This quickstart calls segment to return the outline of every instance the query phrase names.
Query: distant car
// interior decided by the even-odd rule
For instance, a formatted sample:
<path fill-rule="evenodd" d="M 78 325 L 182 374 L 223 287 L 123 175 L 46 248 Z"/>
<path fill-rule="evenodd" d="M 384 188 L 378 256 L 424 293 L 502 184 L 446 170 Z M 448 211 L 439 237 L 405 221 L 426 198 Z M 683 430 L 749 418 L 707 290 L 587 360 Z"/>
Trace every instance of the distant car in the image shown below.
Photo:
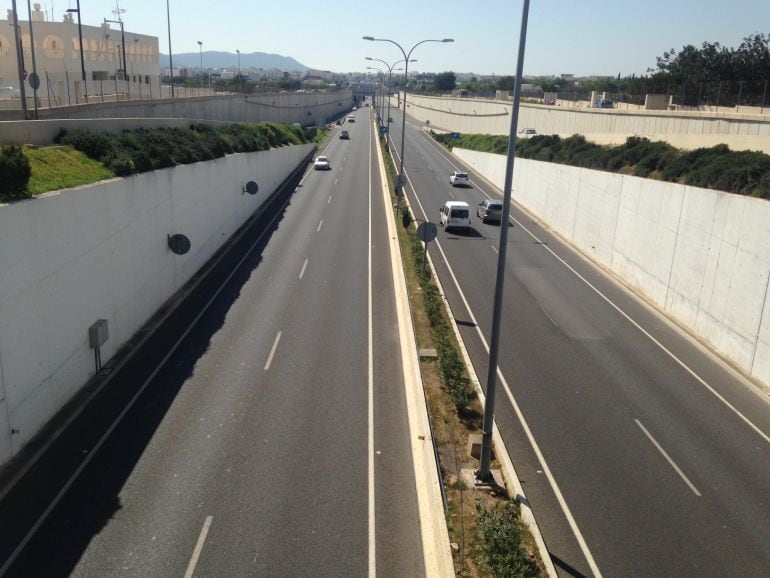
<path fill-rule="evenodd" d="M 470 182 L 469 177 L 467 172 L 458 171 L 454 171 L 449 178 L 450 183 L 453 186 L 469 186 Z"/>
<path fill-rule="evenodd" d="M 349 132 L 346 130 L 342 130 L 340 133 L 339 138 L 343 140 L 349 140 L 350 138 Z"/>
<path fill-rule="evenodd" d="M 606 99 L 601 99 L 596 102 L 596 108 L 607 108 L 611 109 L 615 107 L 613 101 Z"/>
<path fill-rule="evenodd" d="M 537 134 L 537 133 L 536 129 L 532 128 L 524 128 L 519 131 L 520 134 L 533 135 Z"/>
<path fill-rule="evenodd" d="M 483 223 L 486 223 L 490 221 L 501 222 L 502 218 L 502 202 L 493 200 L 484 200 L 477 206 L 477 216 L 481 218 Z"/>
<path fill-rule="evenodd" d="M 364 105 L 365 107 L 369 107 L 370 106 L 368 102 L 365 102 Z"/>
<path fill-rule="evenodd" d="M 329 161 L 326 156 L 318 156 L 314 162 L 314 170 L 331 170 L 331 166 Z"/>
<path fill-rule="evenodd" d="M 335 124 L 338 125 L 342 125 L 342 120 L 340 119 L 338 119 Z"/>
<path fill-rule="evenodd" d="M 353 123 L 355 122 L 355 116 L 353 115 L 349 115 L 347 121 Z"/>

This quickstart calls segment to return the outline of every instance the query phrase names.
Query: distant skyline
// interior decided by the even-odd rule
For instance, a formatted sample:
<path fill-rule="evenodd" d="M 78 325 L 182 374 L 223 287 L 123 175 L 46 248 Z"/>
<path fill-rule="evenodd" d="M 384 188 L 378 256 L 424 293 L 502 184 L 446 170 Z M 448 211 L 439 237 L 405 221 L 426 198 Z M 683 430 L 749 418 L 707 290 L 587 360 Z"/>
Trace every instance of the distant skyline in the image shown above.
<path fill-rule="evenodd" d="M 291 57 L 310 68 L 340 72 L 366 72 L 366 55 L 392 63 L 404 57 L 397 48 L 389 43 L 363 41 L 362 35 L 393 39 L 407 50 L 422 39 L 452 37 L 454 44 L 421 44 L 411 56 L 419 61 L 410 65 L 410 70 L 435 72 L 448 71 L 506 75 L 514 74 L 522 1 L 488 0 L 478 4 L 456 0 L 392 1 L 377 6 L 349 0 L 337 0 L 321 4 L 307 0 L 289 2 L 235 1 L 169 0 L 171 11 L 171 36 L 173 53 L 198 52 L 200 39 L 204 51 L 262 52 Z M 700 46 L 704 41 L 715 42 L 736 48 L 744 36 L 770 31 L 770 0 L 736 0 L 729 2 L 710 0 L 649 0 L 645 3 L 588 3 L 571 0 L 531 1 L 524 73 L 528 75 L 617 75 L 644 74 L 664 51 L 690 44 Z M 164 0 L 118 0 L 126 31 L 158 36 L 161 53 L 169 52 Z M 116 0 L 81 0 L 83 24 L 98 26 L 104 18 L 115 19 Z M 50 18 L 60 22 L 66 9 L 77 6 L 75 0 L 50 0 L 39 3 Z M 27 20 L 27 5 L 23 0 L 16 1 L 20 19 Z M 11 0 L 1 0 L 2 17 L 11 7 Z"/>

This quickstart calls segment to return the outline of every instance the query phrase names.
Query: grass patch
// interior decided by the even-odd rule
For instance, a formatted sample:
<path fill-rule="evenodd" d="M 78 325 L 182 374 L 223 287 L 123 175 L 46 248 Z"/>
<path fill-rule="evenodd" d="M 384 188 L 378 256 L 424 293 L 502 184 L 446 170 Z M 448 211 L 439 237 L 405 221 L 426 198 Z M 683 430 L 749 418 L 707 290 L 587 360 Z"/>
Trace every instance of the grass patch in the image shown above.
<path fill-rule="evenodd" d="M 25 147 L 24 154 L 29 160 L 32 171 L 27 191 L 34 196 L 47 192 L 87 184 L 114 177 L 114 173 L 98 162 L 69 146 L 58 146 L 54 147 L 38 148 Z"/>
<path fill-rule="evenodd" d="M 427 402 L 432 434 L 438 450 L 440 466 L 447 499 L 446 517 L 453 554 L 456 575 L 472 577 L 515 577 L 526 578 L 544 575 L 537 563 L 534 542 L 520 521 L 517 505 L 504 496 L 468 488 L 459 478 L 460 470 L 477 468 L 477 462 L 466 453 L 468 435 L 481 431 L 482 407 L 469 381 L 454 333 L 429 268 L 424 272 L 423 247 L 416 235 L 416 225 L 410 217 L 398 216 L 397 228 L 416 339 L 418 348 L 436 348 L 439 359 L 420 358 L 420 369 Z M 391 157 L 385 152 L 384 158 L 390 191 L 394 191 L 396 170 Z M 511 549 L 510 559 L 498 554 L 501 544 Z M 493 518 L 486 513 L 504 511 L 507 515 Z M 393 193 L 391 200 L 394 206 L 397 200 Z M 387 149 L 385 141 L 381 139 L 383 150 Z M 508 536 L 501 540 L 497 536 Z"/>

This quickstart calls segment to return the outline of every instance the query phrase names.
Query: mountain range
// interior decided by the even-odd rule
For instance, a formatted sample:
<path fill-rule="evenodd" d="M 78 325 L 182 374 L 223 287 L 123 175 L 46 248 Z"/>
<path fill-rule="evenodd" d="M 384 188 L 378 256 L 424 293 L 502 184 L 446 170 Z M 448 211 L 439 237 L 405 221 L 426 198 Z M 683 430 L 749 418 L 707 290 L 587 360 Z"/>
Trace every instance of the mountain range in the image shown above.
<path fill-rule="evenodd" d="M 288 71 L 297 71 L 306 72 L 309 68 L 290 57 L 274 54 L 260 52 L 242 53 L 240 55 L 240 65 L 242 69 L 250 68 L 263 69 L 276 69 Z M 238 66 L 238 55 L 234 53 L 215 51 L 202 51 L 203 68 L 221 68 Z M 173 60 L 174 68 L 199 68 L 201 64 L 201 52 L 173 54 Z M 160 67 L 169 67 L 169 60 L 168 55 L 160 53 Z"/>

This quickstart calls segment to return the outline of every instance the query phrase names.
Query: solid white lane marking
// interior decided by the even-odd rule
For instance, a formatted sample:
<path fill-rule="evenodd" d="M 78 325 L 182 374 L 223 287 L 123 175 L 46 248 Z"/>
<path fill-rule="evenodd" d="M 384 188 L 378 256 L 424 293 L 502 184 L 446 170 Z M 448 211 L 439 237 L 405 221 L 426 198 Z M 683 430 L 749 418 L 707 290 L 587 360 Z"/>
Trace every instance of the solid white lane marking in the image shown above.
<path fill-rule="evenodd" d="M 518 404 L 511 391 L 507 381 L 498 366 L 496 371 L 501 384 L 510 403 L 513 408 L 529 442 L 548 480 L 552 490 L 591 570 L 596 578 L 601 578 L 602 575 L 569 507 L 537 442 Z M 439 251 L 461 299 L 474 325 L 479 338 L 488 355 L 489 351 L 489 346 L 472 311 L 465 295 L 440 243 L 437 238 L 435 244 Z M 405 170 L 405 177 L 421 210 L 426 221 L 429 220 L 423 206 L 418 197 L 414 193 L 414 186 Z"/>
<path fill-rule="evenodd" d="M 302 279 L 306 268 L 308 264 L 309 259 L 305 259 L 304 263 L 302 267 L 299 275 L 299 279 Z"/>
<path fill-rule="evenodd" d="M 327 205 L 331 203 L 332 197 L 332 195 L 330 194 L 327 200 Z"/>
<path fill-rule="evenodd" d="M 513 223 L 517 224 L 539 244 L 579 279 L 599 296 L 673 360 L 737 416 L 766 442 L 770 445 L 770 436 L 763 431 L 704 379 L 679 358 L 662 343 L 645 329 L 606 295 L 578 272 L 562 258 L 558 255 L 543 241 L 522 223 L 511 215 L 510 219 Z M 444 157 L 445 153 L 433 139 L 428 139 L 436 151 Z M 481 186 L 476 185 L 477 189 L 488 198 L 493 199 Z M 664 316 L 656 311 L 658 315 Z M 445 157 L 451 163 L 451 160 Z"/>
<path fill-rule="evenodd" d="M 700 497 L 702 495 L 694 485 L 683 472 L 652 435 L 638 419 L 633 419 L 636 423 L 656 448 L 663 456 L 696 496 Z"/>
<path fill-rule="evenodd" d="M 499 253 L 498 249 L 495 245 L 491 245 L 492 250 L 497 254 Z"/>
<path fill-rule="evenodd" d="M 203 526 L 196 545 L 186 571 L 184 578 L 192 578 L 209 530 L 214 516 L 207 516 Z"/>
<path fill-rule="evenodd" d="M 372 253 L 373 249 L 372 238 L 372 155 L 372 133 L 370 125 L 369 138 L 369 184 L 368 207 L 368 350 L 368 484 L 368 525 L 369 543 L 368 562 L 369 578 L 376 578 L 376 554 L 375 493 L 374 446 L 374 412 L 373 323 L 373 304 Z"/>
<path fill-rule="evenodd" d="M 323 224 L 323 220 L 322 219 L 319 223 L 319 224 L 317 228 L 317 232 L 320 232 L 321 228 Z"/>
<path fill-rule="evenodd" d="M 281 338 L 282 332 L 278 331 L 266 362 L 264 369 L 265 371 L 269 370 L 279 342 Z"/>

